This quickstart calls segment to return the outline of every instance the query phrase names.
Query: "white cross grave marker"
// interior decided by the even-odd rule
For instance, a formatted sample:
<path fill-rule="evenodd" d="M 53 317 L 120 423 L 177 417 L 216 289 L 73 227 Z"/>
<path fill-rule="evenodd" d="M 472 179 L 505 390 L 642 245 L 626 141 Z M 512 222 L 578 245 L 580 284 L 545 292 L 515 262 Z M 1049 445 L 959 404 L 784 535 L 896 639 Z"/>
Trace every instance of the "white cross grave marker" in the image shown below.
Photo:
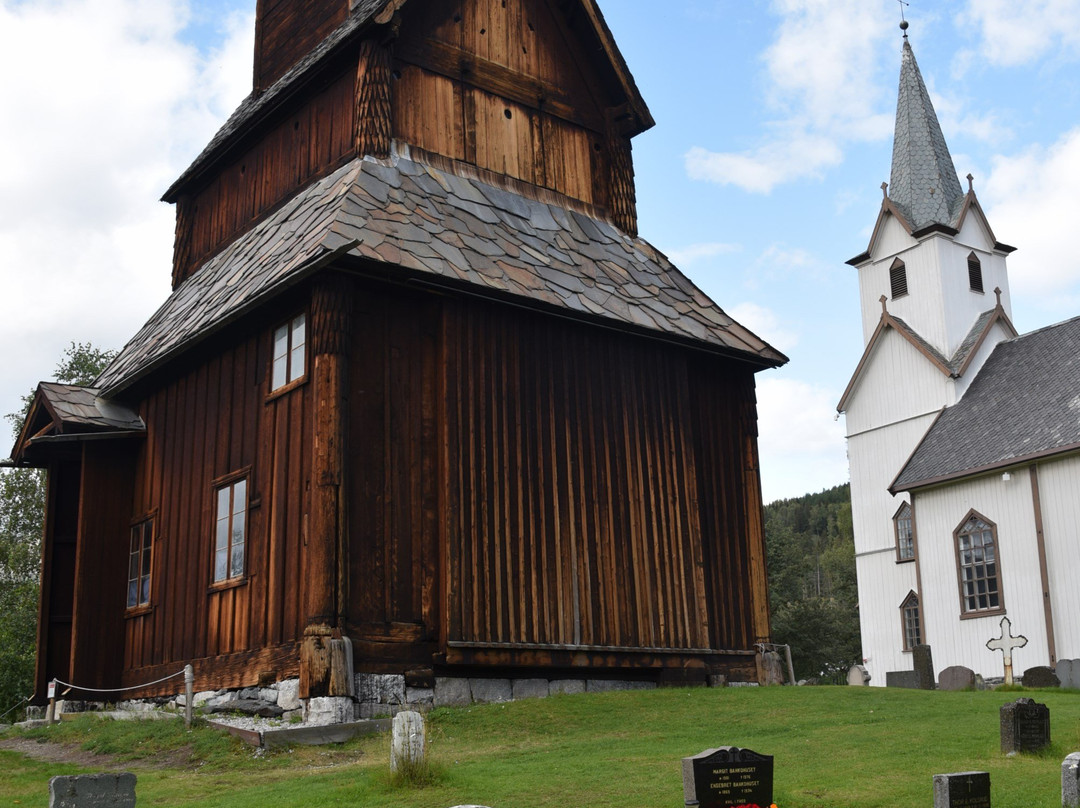
<path fill-rule="evenodd" d="M 1006 616 L 1000 621 L 1001 637 L 988 640 L 985 646 L 991 650 L 1000 650 L 1003 654 L 1005 684 L 1009 685 L 1013 684 L 1012 649 L 1025 646 L 1028 641 L 1026 637 L 1019 635 L 1014 638 L 1011 634 L 1011 623 Z"/>

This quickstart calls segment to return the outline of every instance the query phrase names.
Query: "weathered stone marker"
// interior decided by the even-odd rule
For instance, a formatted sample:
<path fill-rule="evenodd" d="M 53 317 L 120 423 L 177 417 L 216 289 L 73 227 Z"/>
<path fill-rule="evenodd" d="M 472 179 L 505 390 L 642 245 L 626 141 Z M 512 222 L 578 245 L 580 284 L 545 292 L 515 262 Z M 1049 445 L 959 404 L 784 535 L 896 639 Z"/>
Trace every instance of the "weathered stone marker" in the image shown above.
<path fill-rule="evenodd" d="M 1029 698 L 1022 698 L 1004 705 L 1000 709 L 1001 749 L 1003 753 L 1032 752 L 1050 745 L 1050 713 L 1048 707 Z"/>
<path fill-rule="evenodd" d="M 1080 752 L 1074 752 L 1063 760 L 1062 765 L 1062 808 L 1080 808 Z"/>
<path fill-rule="evenodd" d="M 135 793 L 136 775 L 128 773 L 104 773 L 102 774 L 52 777 L 49 782 L 49 808 L 134 808 L 136 801 Z"/>
<path fill-rule="evenodd" d="M 423 764 L 426 750 L 426 730 L 422 714 L 414 711 L 403 711 L 394 716 L 392 728 L 391 770 L 395 772 L 402 768 L 416 767 Z"/>
<path fill-rule="evenodd" d="M 973 670 L 964 666 L 951 666 L 942 671 L 938 680 L 938 689 L 946 691 L 957 691 L 974 689 L 976 685 L 976 676 Z"/>
<path fill-rule="evenodd" d="M 912 647 L 912 657 L 916 680 L 917 689 L 933 690 L 936 686 L 931 646 L 923 644 Z"/>
<path fill-rule="evenodd" d="M 1062 659 L 1057 662 L 1055 671 L 1060 681 L 1061 688 L 1080 689 L 1080 660 L 1074 659 Z"/>
<path fill-rule="evenodd" d="M 990 789 L 990 775 L 986 772 L 963 772 L 958 773 L 934 775 L 933 782 L 934 808 L 991 808 Z"/>
<path fill-rule="evenodd" d="M 1080 808 L 1080 753 L 1072 753 L 1066 757 L 1062 764 L 1061 776 L 1062 786 L 1062 808 Z"/>
<path fill-rule="evenodd" d="M 734 808 L 738 806 L 758 806 L 768 808 L 773 802 L 773 757 L 759 754 L 751 750 L 728 746 L 706 750 L 692 757 L 683 758 L 682 763 L 685 805 L 703 808 Z"/>
<path fill-rule="evenodd" d="M 865 686 L 869 684 L 871 676 L 867 670 L 863 665 L 853 665 L 848 672 L 847 681 L 849 686 Z"/>
<path fill-rule="evenodd" d="M 1023 675 L 1022 679 L 1022 683 L 1025 688 L 1058 688 L 1062 685 L 1059 677 L 1052 668 L 1045 666 L 1036 666 L 1026 670 Z"/>

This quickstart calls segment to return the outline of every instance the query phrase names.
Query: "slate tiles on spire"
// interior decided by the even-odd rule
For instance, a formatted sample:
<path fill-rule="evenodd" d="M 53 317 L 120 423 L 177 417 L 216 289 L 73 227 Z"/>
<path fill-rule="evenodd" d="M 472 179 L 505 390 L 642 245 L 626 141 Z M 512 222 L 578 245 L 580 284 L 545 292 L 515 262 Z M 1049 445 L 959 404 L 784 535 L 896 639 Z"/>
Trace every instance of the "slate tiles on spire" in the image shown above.
<path fill-rule="evenodd" d="M 890 200 L 898 207 L 915 232 L 935 223 L 953 227 L 963 205 L 964 197 L 951 156 L 930 98 L 910 45 L 905 38 L 902 57 L 889 194 Z"/>
<path fill-rule="evenodd" d="M 356 159 L 309 188 L 219 253 L 177 289 L 95 383 L 112 396 L 173 356 L 329 262 L 349 256 L 382 265 L 387 271 L 498 297 L 515 298 L 530 305 L 689 342 L 769 368 L 785 363 L 788 359 L 728 316 L 651 245 L 585 213 L 535 199 L 472 177 L 462 176 L 396 155 L 389 160 Z"/>

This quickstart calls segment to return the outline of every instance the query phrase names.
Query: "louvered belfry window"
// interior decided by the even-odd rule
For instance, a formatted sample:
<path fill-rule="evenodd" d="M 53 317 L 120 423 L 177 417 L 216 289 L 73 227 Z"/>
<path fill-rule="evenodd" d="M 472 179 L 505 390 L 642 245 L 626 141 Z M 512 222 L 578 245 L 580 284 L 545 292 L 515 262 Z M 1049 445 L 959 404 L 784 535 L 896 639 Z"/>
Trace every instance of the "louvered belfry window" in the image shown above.
<path fill-rule="evenodd" d="M 900 259 L 896 259 L 890 268 L 891 299 L 895 299 L 908 295 L 908 290 L 906 271 L 906 266 Z"/>
<path fill-rule="evenodd" d="M 984 289 L 981 265 L 981 261 L 972 251 L 967 258 L 970 290 L 975 292 L 984 293 Z"/>

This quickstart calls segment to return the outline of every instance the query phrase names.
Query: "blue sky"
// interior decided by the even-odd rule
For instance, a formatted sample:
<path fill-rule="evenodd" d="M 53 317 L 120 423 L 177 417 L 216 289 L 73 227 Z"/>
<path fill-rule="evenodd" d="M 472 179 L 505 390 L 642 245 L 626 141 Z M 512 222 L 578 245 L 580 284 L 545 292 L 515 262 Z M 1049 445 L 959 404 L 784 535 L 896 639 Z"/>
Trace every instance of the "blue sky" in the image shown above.
<path fill-rule="evenodd" d="M 641 234 L 667 254 L 725 309 L 792 357 L 788 367 L 758 375 L 763 485 L 766 501 L 823 489 L 847 480 L 842 421 L 835 421 L 835 406 L 862 351 L 855 270 L 843 262 L 865 249 L 888 173 L 901 43 L 898 0 L 670 0 L 661 7 L 638 0 L 600 0 L 600 5 L 658 125 L 634 140 Z M 0 377 L 0 413 L 16 409 L 19 395 L 48 375 L 68 342 L 90 340 L 100 347 L 121 347 L 168 294 L 173 210 L 157 201 L 250 88 L 253 2 L 183 2 L 179 0 L 0 0 L 0 155 L 0 302 L 0 342 L 6 354 Z M 1015 323 L 1021 332 L 1080 314 L 1080 264 L 1073 236 L 1080 208 L 1080 0 L 915 0 L 905 8 L 911 40 L 961 177 L 970 171 L 997 238 L 1020 249 L 1009 259 Z"/>

